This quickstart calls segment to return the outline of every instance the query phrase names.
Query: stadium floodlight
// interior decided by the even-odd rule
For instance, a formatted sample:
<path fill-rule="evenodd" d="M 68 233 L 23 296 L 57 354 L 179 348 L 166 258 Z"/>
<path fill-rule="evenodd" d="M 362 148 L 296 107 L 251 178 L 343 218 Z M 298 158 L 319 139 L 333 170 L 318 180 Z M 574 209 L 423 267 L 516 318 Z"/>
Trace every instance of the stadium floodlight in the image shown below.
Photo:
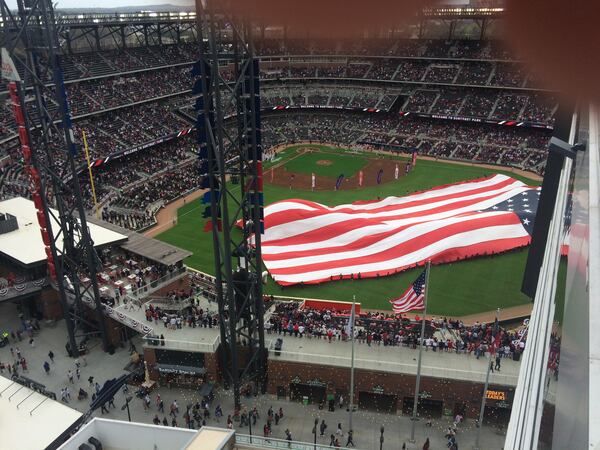
<path fill-rule="evenodd" d="M 217 25 L 217 1 L 197 1 L 197 10 L 201 18 L 199 30 L 200 60 L 193 66 L 192 75 L 195 79 L 193 91 L 202 96 L 194 103 L 197 114 L 198 156 L 202 170 L 201 185 L 210 187 L 210 226 L 212 230 L 215 261 L 216 294 L 219 311 L 221 346 L 220 352 L 224 374 L 224 386 L 233 388 L 235 406 L 240 407 L 241 382 L 253 382 L 264 392 L 266 388 L 266 363 L 267 353 L 264 342 L 264 303 L 262 297 L 262 271 L 261 234 L 264 230 L 262 179 L 262 156 L 258 60 L 254 55 L 251 26 L 232 17 L 224 16 L 229 28 L 226 34 L 219 31 Z M 231 61 L 234 68 L 234 79 L 225 81 L 218 66 L 221 60 Z M 233 122 L 238 124 L 233 133 L 222 125 L 229 105 L 234 112 Z M 249 356 L 242 359 L 237 356 L 243 353 Z M 240 233 L 239 224 L 244 224 Z"/>

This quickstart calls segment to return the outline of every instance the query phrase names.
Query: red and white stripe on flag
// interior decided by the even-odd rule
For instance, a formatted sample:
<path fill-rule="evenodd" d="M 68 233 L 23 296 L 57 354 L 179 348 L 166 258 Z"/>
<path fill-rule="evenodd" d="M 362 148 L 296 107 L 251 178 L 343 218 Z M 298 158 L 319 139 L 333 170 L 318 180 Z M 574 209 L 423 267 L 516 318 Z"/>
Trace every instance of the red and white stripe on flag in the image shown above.
<path fill-rule="evenodd" d="M 391 302 L 394 313 L 403 313 L 408 312 L 414 310 L 420 310 L 424 309 L 424 295 L 422 292 L 420 295 L 416 294 L 412 286 L 403 294 L 403 296 L 397 299 L 389 301 Z"/>
<path fill-rule="evenodd" d="M 427 269 L 423 271 L 404 293 L 401 297 L 390 301 L 394 312 L 397 313 L 404 313 L 412 310 L 425 309 L 424 300 L 426 285 Z"/>

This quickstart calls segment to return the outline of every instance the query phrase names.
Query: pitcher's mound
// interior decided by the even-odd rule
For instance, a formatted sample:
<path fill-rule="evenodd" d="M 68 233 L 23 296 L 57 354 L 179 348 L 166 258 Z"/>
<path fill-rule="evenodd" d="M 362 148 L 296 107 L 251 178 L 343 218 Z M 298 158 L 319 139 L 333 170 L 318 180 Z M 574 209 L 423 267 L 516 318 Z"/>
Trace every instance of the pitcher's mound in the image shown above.
<path fill-rule="evenodd" d="M 316 163 L 317 165 L 322 166 L 329 166 L 333 164 L 334 163 L 330 160 L 322 159 L 324 160 L 317 160 Z"/>

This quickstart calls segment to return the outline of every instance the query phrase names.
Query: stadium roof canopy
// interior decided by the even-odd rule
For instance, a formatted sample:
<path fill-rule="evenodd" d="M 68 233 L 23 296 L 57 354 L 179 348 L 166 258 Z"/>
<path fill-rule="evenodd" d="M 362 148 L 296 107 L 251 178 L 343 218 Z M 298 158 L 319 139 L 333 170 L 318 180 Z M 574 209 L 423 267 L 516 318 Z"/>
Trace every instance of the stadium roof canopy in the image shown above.
<path fill-rule="evenodd" d="M 44 395 L 4 377 L 0 376 L 0 449 L 44 449 L 81 418 L 82 413 Z"/>
<path fill-rule="evenodd" d="M 0 201 L 0 213 L 7 213 L 16 217 L 18 222 L 18 229 L 0 235 L 0 253 L 23 265 L 28 266 L 45 263 L 46 259 L 45 247 L 43 242 L 37 215 L 37 211 L 32 201 L 21 197 Z M 104 227 L 89 223 L 88 224 L 92 239 L 96 247 L 120 243 L 127 240 L 127 236 Z M 53 229 L 58 231 L 59 225 L 55 218 L 51 218 Z M 54 214 L 58 215 L 57 210 L 52 210 Z M 59 236 L 59 245 L 62 245 L 61 238 Z"/>
<path fill-rule="evenodd" d="M 88 222 L 114 231 L 127 236 L 127 241 L 120 245 L 120 247 L 135 254 L 142 256 L 155 262 L 167 265 L 173 265 L 192 255 L 192 252 L 180 248 L 158 240 L 147 237 L 141 234 L 95 218 L 90 216 Z"/>

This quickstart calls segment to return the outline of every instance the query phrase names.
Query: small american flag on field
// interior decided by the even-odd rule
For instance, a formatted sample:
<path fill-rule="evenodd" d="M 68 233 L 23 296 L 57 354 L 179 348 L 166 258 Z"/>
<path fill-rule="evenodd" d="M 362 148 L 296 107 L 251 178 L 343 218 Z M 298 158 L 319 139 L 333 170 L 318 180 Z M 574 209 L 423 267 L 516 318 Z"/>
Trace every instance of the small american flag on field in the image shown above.
<path fill-rule="evenodd" d="M 425 308 L 424 300 L 426 285 L 426 270 L 424 270 L 414 282 L 410 286 L 401 297 L 393 300 L 390 300 L 394 313 L 404 313 L 413 310 L 420 310 Z"/>

